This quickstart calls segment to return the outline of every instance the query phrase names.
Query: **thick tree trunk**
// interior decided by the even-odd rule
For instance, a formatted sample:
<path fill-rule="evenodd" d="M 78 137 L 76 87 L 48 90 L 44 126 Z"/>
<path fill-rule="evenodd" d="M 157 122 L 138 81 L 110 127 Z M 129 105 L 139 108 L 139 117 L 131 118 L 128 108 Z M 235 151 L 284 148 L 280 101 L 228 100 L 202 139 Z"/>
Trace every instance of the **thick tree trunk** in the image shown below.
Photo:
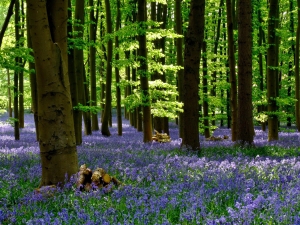
<path fill-rule="evenodd" d="M 49 185 L 63 183 L 66 178 L 66 174 L 69 176 L 75 174 L 78 170 L 78 163 L 72 111 L 72 109 L 69 80 L 68 76 L 67 47 L 67 35 L 68 1 L 52 0 L 47 6 L 45 1 L 27 0 L 27 10 L 29 22 L 29 26 L 35 58 L 37 79 L 38 105 L 39 133 L 39 141 L 42 170 L 42 176 L 41 185 Z"/>
<path fill-rule="evenodd" d="M 120 83 L 120 77 L 119 70 L 118 66 L 115 67 L 116 85 L 116 91 L 117 109 L 117 119 L 118 135 L 122 136 L 122 119 L 121 102 L 121 89 L 119 85 Z M 119 29 L 121 24 L 121 17 L 120 4 L 120 0 L 117 0 L 117 9 L 116 28 L 116 33 Z M 119 40 L 117 35 L 115 38 L 115 47 L 117 51 L 115 58 L 118 63 L 119 57 L 119 52 L 118 54 L 119 46 Z"/>
<path fill-rule="evenodd" d="M 146 7 L 147 1 L 145 0 L 140 0 L 138 3 L 138 13 L 137 20 L 141 26 L 140 28 L 141 30 L 138 37 L 139 47 L 139 52 L 138 56 L 140 64 L 138 68 L 138 73 L 140 77 L 141 93 L 142 104 L 143 120 L 143 140 L 144 142 L 148 142 L 152 141 L 152 131 L 151 114 L 151 110 L 149 93 L 148 72 L 147 59 L 146 36 L 145 29 L 143 25 L 143 23 L 147 21 L 147 14 Z"/>
<path fill-rule="evenodd" d="M 106 136 L 110 136 L 111 135 L 109 129 L 109 120 L 111 112 L 111 93 L 112 73 L 112 56 L 113 46 L 112 39 L 109 39 L 107 43 L 107 61 L 106 78 L 106 82 L 105 105 L 103 119 L 102 123 L 101 130 L 102 135 Z M 111 34 L 112 32 L 112 28 L 111 13 L 110 4 L 109 0 L 105 0 L 106 18 L 106 24 L 107 34 Z"/>
<path fill-rule="evenodd" d="M 252 104 L 252 11 L 251 0 L 239 0 L 238 5 L 238 53 L 239 51 L 238 60 L 238 128 L 237 141 L 242 145 L 253 145 L 253 138 L 254 134 Z"/>
<path fill-rule="evenodd" d="M 269 17 L 268 28 L 268 44 L 269 46 L 267 52 L 267 76 L 268 110 L 268 140 L 270 141 L 274 140 L 278 140 L 278 117 L 276 114 L 277 109 L 276 98 L 278 94 L 278 46 L 276 42 L 276 22 L 279 18 L 277 17 L 278 11 L 277 13 L 279 1 L 277 0 L 270 0 L 269 10 L 269 14 L 268 19 Z"/>
<path fill-rule="evenodd" d="M 199 133 L 199 85 L 200 79 L 199 75 L 200 57 L 201 47 L 203 43 L 204 34 L 204 30 L 205 0 L 192 0 L 191 2 L 189 20 L 189 24 L 185 41 L 184 60 L 184 74 L 183 97 L 184 108 L 183 121 L 183 131 L 182 146 L 194 150 L 200 150 Z"/>
<path fill-rule="evenodd" d="M 228 46 L 228 52 L 229 72 L 230 90 L 230 97 L 231 125 L 231 129 L 232 141 L 236 141 L 237 137 L 237 85 L 236 74 L 235 65 L 236 65 L 234 52 L 235 52 L 234 48 L 233 25 L 234 27 L 233 20 L 232 11 L 231 0 L 226 0 L 227 20 L 227 24 Z"/>
<path fill-rule="evenodd" d="M 181 6 L 181 0 L 176 0 L 175 3 L 175 11 L 176 29 L 176 33 L 180 35 L 182 35 L 182 25 Z M 177 53 L 176 55 L 177 65 L 183 67 L 183 37 L 176 39 L 176 47 Z M 183 69 L 179 69 L 177 73 L 178 88 L 179 96 L 178 100 L 179 102 L 183 102 L 183 84 L 184 80 Z M 183 138 L 183 113 L 179 113 L 178 116 L 179 133 L 179 137 Z"/>

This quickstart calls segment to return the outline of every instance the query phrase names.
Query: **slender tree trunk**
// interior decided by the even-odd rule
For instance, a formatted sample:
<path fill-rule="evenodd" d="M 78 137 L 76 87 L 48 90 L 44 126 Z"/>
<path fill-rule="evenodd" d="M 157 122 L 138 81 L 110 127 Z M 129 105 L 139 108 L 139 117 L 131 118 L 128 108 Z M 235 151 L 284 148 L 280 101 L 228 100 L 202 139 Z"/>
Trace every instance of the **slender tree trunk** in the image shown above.
<path fill-rule="evenodd" d="M 19 127 L 20 129 L 19 116 L 19 77 L 20 69 L 17 67 L 20 67 L 21 62 L 21 58 L 20 57 L 16 57 L 15 60 L 15 64 L 17 68 L 14 72 L 14 132 L 15 140 L 19 140 L 20 138 L 20 134 Z M 20 34 L 20 30 L 19 21 L 20 23 L 19 6 L 20 8 L 19 0 L 16 0 L 15 5 L 15 32 L 16 44 L 16 48 L 19 48 Z"/>
<path fill-rule="evenodd" d="M 238 59 L 238 126 L 238 130 L 237 139 L 240 145 L 246 145 L 253 146 L 254 128 L 253 123 L 252 100 L 252 9 L 251 0 L 239 0 L 238 3 L 238 52 L 239 52 Z"/>
<path fill-rule="evenodd" d="M 201 47 L 203 43 L 204 34 L 205 6 L 205 0 L 191 0 L 190 12 L 189 17 L 189 23 L 186 37 L 184 55 L 184 74 L 183 97 L 184 108 L 183 123 L 183 131 L 182 146 L 194 150 L 200 150 L 199 133 L 199 87 L 200 79 L 199 75 L 200 57 Z"/>
<path fill-rule="evenodd" d="M 232 141 L 236 141 L 237 139 L 237 114 L 238 116 L 237 109 L 237 84 L 235 66 L 236 65 L 234 52 L 235 52 L 233 32 L 234 25 L 233 22 L 233 15 L 231 3 L 231 0 L 226 0 L 227 20 L 227 24 L 228 46 L 228 53 L 229 69 L 230 77 L 229 75 L 230 87 L 230 99 L 231 121 L 231 129 Z"/>
<path fill-rule="evenodd" d="M 276 99 L 278 92 L 278 49 L 277 51 L 278 46 L 276 42 L 276 22 L 279 18 L 277 17 L 278 13 L 277 13 L 279 1 L 277 0 L 270 0 L 269 10 L 269 14 L 268 19 L 269 17 L 268 28 L 268 44 L 269 46 L 267 52 L 267 76 L 268 110 L 268 140 L 270 141 L 274 140 L 278 140 L 278 117 L 276 114 L 277 108 Z"/>
<path fill-rule="evenodd" d="M 138 68 L 138 73 L 140 77 L 141 93 L 142 104 L 143 120 L 143 140 L 144 142 L 148 142 L 152 141 L 152 133 L 151 112 L 149 92 L 148 73 L 147 59 L 146 36 L 144 25 L 144 24 L 147 20 L 147 14 L 146 7 L 147 1 L 145 0 L 141 0 L 139 1 L 138 2 L 138 12 L 137 21 L 139 22 L 141 31 L 138 36 L 139 48 L 139 53 L 138 57 L 140 64 Z"/>
<path fill-rule="evenodd" d="M 118 131 L 118 135 L 122 136 L 122 120 L 121 101 L 121 90 L 119 85 L 120 83 L 120 77 L 119 70 L 118 66 L 115 67 L 116 85 L 116 90 L 117 108 L 117 121 Z M 121 17 L 120 4 L 120 0 L 117 0 L 117 10 L 116 27 L 116 31 L 117 33 L 119 29 L 121 24 Z M 115 47 L 117 51 L 115 58 L 116 62 L 120 61 L 119 60 L 119 52 L 118 54 L 119 48 L 119 39 L 117 35 L 115 38 Z"/>
<path fill-rule="evenodd" d="M 92 134 L 92 130 L 91 123 L 92 123 L 91 118 L 91 114 L 90 110 L 83 112 L 84 126 L 84 131 L 85 135 L 90 135 Z M 89 106 L 91 105 L 88 103 L 90 98 L 89 93 L 89 83 L 87 79 L 86 74 L 85 66 L 84 65 L 83 72 L 83 76 L 84 92 L 83 91 L 84 97 L 84 106 L 90 107 Z"/>
<path fill-rule="evenodd" d="M 78 163 L 72 111 L 70 88 L 68 75 L 67 46 L 67 35 L 68 1 L 53 0 L 46 5 L 46 1 L 27 0 L 27 10 L 29 22 L 29 26 L 36 65 L 38 102 L 39 132 L 39 142 L 42 171 L 41 185 L 50 185 L 62 183 L 66 180 L 66 175 L 70 176 L 74 174 L 78 171 Z"/>
<path fill-rule="evenodd" d="M 292 58 L 293 60 L 290 59 L 289 62 L 288 81 L 289 84 L 288 87 L 287 93 L 288 97 L 292 97 L 291 96 L 292 87 L 291 82 L 292 84 L 291 79 L 292 78 L 294 73 L 293 68 L 295 62 L 294 55 L 295 50 L 294 39 L 292 39 L 291 44 L 290 42 L 289 54 L 290 58 Z M 289 30 L 292 36 L 292 38 L 294 38 L 294 32 L 295 34 L 294 27 L 294 15 L 293 11 L 294 9 L 293 4 L 293 0 L 290 0 L 290 7 L 289 11 L 290 15 L 290 23 Z M 287 126 L 291 127 L 292 123 L 291 117 L 288 117 L 287 120 Z M 287 106 L 287 111 L 288 113 L 292 113 L 293 110 L 291 106 L 289 106 L 291 105 Z"/>
<path fill-rule="evenodd" d="M 8 94 L 7 92 L 8 96 L 8 113 L 9 117 L 12 117 L 12 104 L 11 89 L 10 74 L 9 69 L 7 69 L 7 83 L 8 89 L 7 87 Z"/>
<path fill-rule="evenodd" d="M 97 106 L 96 77 L 96 50 L 95 46 L 91 45 L 89 49 L 90 59 L 89 57 L 90 65 L 90 74 L 91 94 L 90 105 L 91 107 L 95 107 Z M 94 5 L 94 1 L 93 0 L 89 0 L 89 6 L 93 8 L 91 9 L 90 14 L 90 21 L 93 23 L 90 23 L 90 32 L 89 37 L 90 35 L 90 42 L 94 43 L 95 45 L 96 38 L 97 18 L 95 18 L 94 13 L 94 8 L 93 10 Z M 92 122 L 91 126 L 93 131 L 99 130 L 98 119 L 97 113 L 92 113 L 91 116 Z"/>
<path fill-rule="evenodd" d="M 297 0 L 298 12 L 298 23 L 296 35 L 295 54 L 295 97 L 297 101 L 296 100 L 295 107 L 295 113 L 297 130 L 300 131 L 300 88 L 299 69 L 299 51 L 300 33 L 300 0 Z"/>
<path fill-rule="evenodd" d="M 209 115 L 208 94 L 208 84 L 207 75 L 208 77 L 207 70 L 207 46 L 206 41 L 203 41 L 203 52 L 202 56 L 203 66 L 203 76 L 202 80 L 203 86 L 203 116 L 204 134 L 205 138 L 209 138 L 210 137 L 209 120 Z"/>
<path fill-rule="evenodd" d="M 74 105 L 75 107 L 80 105 L 84 105 L 84 90 L 83 71 L 84 67 L 83 62 L 84 58 L 83 54 L 83 50 L 81 46 L 77 47 L 75 45 L 74 50 L 74 67 L 77 86 L 78 104 L 79 105 Z M 75 13 L 76 24 L 74 27 L 74 31 L 76 34 L 74 38 L 81 40 L 83 39 L 84 27 L 83 28 L 84 22 L 84 1 L 80 0 L 76 0 Z M 75 126 L 76 126 L 78 130 L 76 140 L 78 146 L 82 143 L 82 123 L 83 113 L 80 109 L 75 109 L 79 112 L 76 118 Z"/>
<path fill-rule="evenodd" d="M 17 0 L 11 0 L 7 13 L 7 15 L 2 26 L 0 33 L 0 47 L 1 49 L 3 39 L 4 37 L 5 32 L 8 26 L 9 22 L 10 19 L 13 14 L 14 5 L 16 1 Z"/>
<path fill-rule="evenodd" d="M 72 103 L 72 106 L 77 106 L 78 104 L 78 88 L 77 79 L 75 71 L 75 64 L 74 60 L 75 58 L 73 45 L 72 48 L 69 43 L 68 48 L 68 70 L 69 78 Z M 82 141 L 82 125 L 78 124 L 81 123 L 82 119 L 82 113 L 78 110 L 73 110 L 73 119 L 75 132 L 76 142 L 77 145 L 80 145 Z M 72 22 L 69 21 L 67 25 L 68 38 L 73 38 L 73 27 Z M 68 19 L 71 20 L 72 18 L 72 10 L 68 10 Z M 71 0 L 68 0 L 68 7 L 70 8 L 72 7 L 71 2 Z"/>
<path fill-rule="evenodd" d="M 36 73 L 32 71 L 36 70 L 35 69 L 35 63 L 29 61 L 30 82 L 31 100 L 31 109 L 33 113 L 36 132 L 36 138 L 37 142 L 39 140 L 38 117 L 38 105 L 37 88 Z M 32 43 L 29 28 L 30 27 L 29 22 L 28 13 L 26 13 L 27 31 L 27 46 L 32 49 Z M 29 53 L 33 56 L 34 56 L 33 52 Z"/>
<path fill-rule="evenodd" d="M 101 130 L 102 135 L 106 136 L 110 136 L 111 135 L 109 129 L 109 120 L 111 112 L 111 93 L 112 73 L 112 58 L 113 44 L 112 39 L 109 39 L 107 43 L 107 60 L 106 81 L 106 86 L 105 101 L 105 105 L 103 119 L 102 123 Z M 110 2 L 109 0 L 105 0 L 106 18 L 106 24 L 107 34 L 111 34 L 112 32 L 112 26 L 111 15 Z"/>
<path fill-rule="evenodd" d="M 176 33 L 180 35 L 182 35 L 182 25 L 181 6 L 181 0 L 176 0 L 175 3 L 175 13 L 176 29 Z M 176 46 L 177 52 L 176 56 L 177 61 L 177 65 L 183 67 L 183 37 L 176 39 Z M 183 84 L 184 80 L 183 69 L 179 69 L 177 73 L 177 77 L 178 87 L 179 96 L 178 100 L 179 102 L 183 102 Z M 178 115 L 179 119 L 178 118 L 179 132 L 179 137 L 183 138 L 183 113 L 179 113 Z"/>

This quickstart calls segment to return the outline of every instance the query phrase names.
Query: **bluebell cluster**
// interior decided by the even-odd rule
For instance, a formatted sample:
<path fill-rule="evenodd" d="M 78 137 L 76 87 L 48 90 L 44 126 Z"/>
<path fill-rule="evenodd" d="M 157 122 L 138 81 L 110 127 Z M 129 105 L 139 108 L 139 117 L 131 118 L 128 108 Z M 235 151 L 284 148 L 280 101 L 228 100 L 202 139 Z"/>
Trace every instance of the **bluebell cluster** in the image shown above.
<path fill-rule="evenodd" d="M 210 157 L 198 156 L 180 148 L 181 140 L 178 136 L 178 130 L 176 124 L 170 123 L 171 143 L 159 143 L 155 142 L 144 144 L 142 134 L 129 125 L 128 121 L 124 120 L 123 129 L 123 136 L 118 136 L 115 119 L 111 130 L 112 136 L 105 137 L 98 131 L 89 136 L 84 136 L 82 145 L 78 147 L 79 165 L 86 164 L 92 169 L 101 167 L 124 183 L 122 187 L 112 187 L 112 191 L 108 193 L 102 189 L 90 192 L 79 192 L 74 188 L 76 180 L 72 179 L 50 197 L 35 193 L 34 188 L 38 186 L 41 175 L 38 144 L 35 139 L 35 133 L 32 115 L 26 115 L 26 120 L 25 128 L 21 130 L 21 140 L 14 142 L 13 133 L 13 127 L 3 122 L 0 123 L 0 224 L 108 224 L 250 224 L 300 224 L 300 161 L 298 157 L 247 156 L 243 154 Z M 267 142 L 267 133 L 256 128 L 255 146 L 277 146 L 289 148 L 298 148 L 300 136 L 298 132 L 290 133 L 280 132 L 278 141 L 272 142 Z M 201 149 L 231 147 L 235 144 L 231 140 L 215 141 L 205 141 L 204 137 L 200 135 Z M 214 131 L 215 136 L 230 135 L 230 130 L 223 128 Z M 4 121 L 5 117 L 0 118 Z"/>

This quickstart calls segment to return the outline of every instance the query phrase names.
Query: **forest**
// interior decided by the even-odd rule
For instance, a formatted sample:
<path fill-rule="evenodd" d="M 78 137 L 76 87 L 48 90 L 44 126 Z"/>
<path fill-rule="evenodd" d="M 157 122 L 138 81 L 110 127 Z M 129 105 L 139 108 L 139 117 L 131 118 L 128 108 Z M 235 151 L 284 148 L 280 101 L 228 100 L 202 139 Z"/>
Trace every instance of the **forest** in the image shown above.
<path fill-rule="evenodd" d="M 300 23 L 300 2 L 292 0 L 156 0 L 39 0 L 1 0 L 0 7 L 0 224 L 300 224 L 300 181 L 299 176 L 300 104 L 299 53 Z"/>

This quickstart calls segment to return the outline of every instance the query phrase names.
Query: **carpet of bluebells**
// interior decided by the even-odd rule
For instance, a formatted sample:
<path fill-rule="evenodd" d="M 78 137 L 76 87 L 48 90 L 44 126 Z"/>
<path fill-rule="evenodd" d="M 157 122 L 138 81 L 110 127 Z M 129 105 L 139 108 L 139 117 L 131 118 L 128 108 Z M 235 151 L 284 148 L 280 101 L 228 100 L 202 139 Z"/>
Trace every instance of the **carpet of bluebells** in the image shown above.
<path fill-rule="evenodd" d="M 300 134 L 296 132 L 280 132 L 278 141 L 267 142 L 267 132 L 256 129 L 255 144 L 257 148 L 248 150 L 235 147 L 231 140 L 215 141 L 207 141 L 200 135 L 202 154 L 179 149 L 181 141 L 178 137 L 178 130 L 176 124 L 170 123 L 170 135 L 173 140 L 169 143 L 157 143 L 143 144 L 142 139 L 142 134 L 129 125 L 128 121 L 123 120 L 123 136 L 118 136 L 115 120 L 111 129 L 112 137 L 103 137 L 98 130 L 90 136 L 84 136 L 82 145 L 78 147 L 79 164 L 86 164 L 92 169 L 99 167 L 105 168 L 108 173 L 115 176 L 127 185 L 117 188 L 112 186 L 112 191 L 108 193 L 104 188 L 90 192 L 79 192 L 75 187 L 75 178 L 51 195 L 46 195 L 37 194 L 34 190 L 39 184 L 41 173 L 38 144 L 35 138 L 35 132 L 32 114 L 27 114 L 25 118 L 25 128 L 21 129 L 21 137 L 19 141 L 14 140 L 13 127 L 6 122 L 7 116 L 3 115 L 0 119 L 0 224 L 97 224 L 101 225 L 110 224 L 300 224 L 300 171 L 299 150 Z M 220 128 L 214 131 L 214 136 L 230 135 L 230 129 Z"/>

